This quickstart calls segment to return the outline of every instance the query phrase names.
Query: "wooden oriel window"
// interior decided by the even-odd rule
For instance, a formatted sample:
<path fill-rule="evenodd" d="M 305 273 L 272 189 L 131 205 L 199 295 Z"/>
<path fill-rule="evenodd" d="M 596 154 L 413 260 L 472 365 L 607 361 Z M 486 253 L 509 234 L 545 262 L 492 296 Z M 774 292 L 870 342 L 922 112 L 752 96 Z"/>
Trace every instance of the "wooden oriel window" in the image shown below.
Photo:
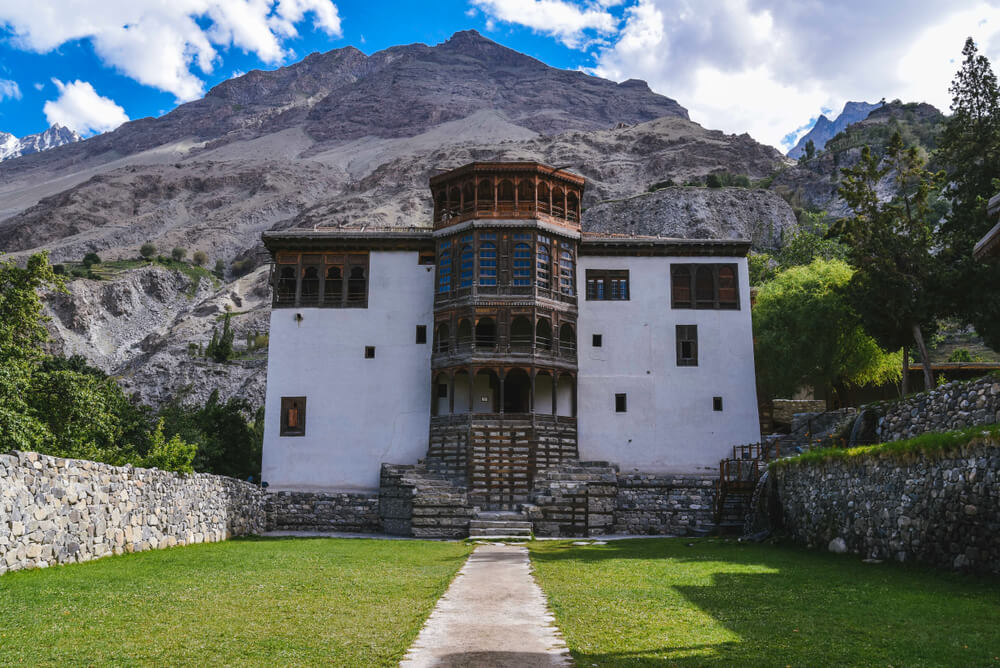
<path fill-rule="evenodd" d="M 306 404 L 306 397 L 300 396 L 298 397 L 281 397 L 281 413 L 280 436 L 305 436 Z"/>
<path fill-rule="evenodd" d="M 726 309 L 739 310 L 738 272 L 736 264 L 692 263 L 671 265 L 671 296 L 672 308 L 679 309 L 689 308 L 702 309 Z"/>
<path fill-rule="evenodd" d="M 586 300 L 590 301 L 601 300 L 629 300 L 629 270 L 597 270 L 587 269 L 586 274 Z"/>
<path fill-rule="evenodd" d="M 368 300 L 368 273 L 369 257 L 367 253 L 330 254 L 279 252 L 276 258 L 276 269 L 274 283 L 274 307 L 286 307 L 305 306 L 366 308 Z"/>
<path fill-rule="evenodd" d="M 698 366 L 698 344 L 697 325 L 676 325 L 676 362 L 677 366 Z"/>

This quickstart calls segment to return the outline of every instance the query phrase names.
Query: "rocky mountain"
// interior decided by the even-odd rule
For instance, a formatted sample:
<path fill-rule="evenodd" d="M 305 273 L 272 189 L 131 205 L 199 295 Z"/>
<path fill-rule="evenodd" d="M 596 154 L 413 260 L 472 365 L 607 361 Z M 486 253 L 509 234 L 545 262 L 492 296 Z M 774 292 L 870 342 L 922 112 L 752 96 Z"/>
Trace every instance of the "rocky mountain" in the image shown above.
<path fill-rule="evenodd" d="M 897 130 L 907 145 L 921 145 L 929 154 L 936 146 L 937 139 L 946 117 L 934 106 L 924 103 L 905 103 L 894 101 L 872 111 L 864 120 L 851 125 L 826 142 L 826 149 L 809 160 L 802 161 L 779 172 L 773 179 L 771 188 L 797 207 L 826 211 L 835 218 L 850 214 L 845 204 L 837 195 L 841 169 L 857 164 L 864 146 L 869 146 L 879 154 Z M 890 196 L 891 173 L 884 181 L 884 195 Z"/>
<path fill-rule="evenodd" d="M 832 122 L 824 113 L 820 115 L 812 129 L 800 138 L 797 144 L 787 154 L 789 158 L 797 159 L 805 154 L 805 146 L 811 140 L 814 144 L 816 151 L 820 151 L 824 149 L 828 141 L 852 124 L 866 119 L 871 112 L 880 107 L 882 103 L 871 104 L 864 102 L 854 102 L 848 101 L 841 112 Z"/>
<path fill-rule="evenodd" d="M 705 129 L 689 120 L 683 107 L 637 81 L 617 83 L 551 67 L 468 31 L 436 46 L 414 45 L 391 48 L 368 56 L 350 47 L 308 57 L 298 63 L 270 72 L 255 71 L 216 86 L 203 99 L 183 105 L 160 118 L 135 120 L 107 134 L 0 164 L 0 248 L 19 256 L 47 248 L 54 263 L 78 261 L 90 251 L 109 261 L 136 258 L 139 246 L 150 240 L 166 255 L 174 246 L 207 253 L 209 267 L 220 261 L 227 271 L 216 286 L 155 267 L 131 270 L 104 282 L 79 277 L 71 282 L 71 296 L 50 302 L 54 333 L 64 351 L 82 354 L 154 402 L 186 387 L 197 400 L 219 386 L 224 397 L 238 392 L 260 401 L 264 369 L 248 364 L 217 365 L 192 359 L 187 344 L 205 343 L 227 307 L 236 312 L 237 342 L 244 333 L 266 331 L 268 290 L 260 234 L 263 230 L 316 225 L 431 226 L 428 178 L 440 170 L 483 159 L 536 160 L 569 167 L 586 177 L 584 227 L 600 202 L 632 197 L 665 180 L 683 183 L 721 170 L 762 180 L 787 163 L 783 155 L 749 138 Z M 777 198 L 768 198 L 757 221 L 730 222 L 735 201 L 763 202 L 767 195 L 759 191 L 706 195 L 704 189 L 671 188 L 653 198 L 629 224 L 687 236 L 723 229 L 727 235 L 786 222 L 792 211 Z M 671 194 L 697 209 L 669 205 Z"/>
<path fill-rule="evenodd" d="M 58 124 L 55 124 L 43 132 L 29 135 L 19 139 L 10 133 L 0 132 L 0 162 L 6 160 L 47 150 L 60 146 L 81 141 L 82 137 L 75 131 Z"/>

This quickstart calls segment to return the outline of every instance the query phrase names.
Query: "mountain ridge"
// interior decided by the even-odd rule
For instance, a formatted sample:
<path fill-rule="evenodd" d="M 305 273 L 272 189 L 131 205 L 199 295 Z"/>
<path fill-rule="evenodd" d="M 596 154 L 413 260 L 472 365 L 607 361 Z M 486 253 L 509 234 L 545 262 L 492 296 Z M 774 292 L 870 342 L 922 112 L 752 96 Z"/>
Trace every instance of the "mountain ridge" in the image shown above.
<path fill-rule="evenodd" d="M 66 144 L 82 141 L 82 138 L 76 131 L 55 123 L 43 132 L 32 134 L 19 138 L 12 134 L 0 131 L 0 162 L 22 156 L 53 149 Z"/>
<path fill-rule="evenodd" d="M 787 154 L 788 158 L 797 159 L 805 155 L 805 147 L 808 142 L 812 140 L 816 151 L 823 151 L 828 141 L 854 123 L 864 120 L 873 111 L 881 107 L 882 103 L 871 104 L 866 102 L 847 101 L 839 115 L 832 121 L 824 114 L 820 115 L 811 130 L 801 137 L 795 146 Z"/>

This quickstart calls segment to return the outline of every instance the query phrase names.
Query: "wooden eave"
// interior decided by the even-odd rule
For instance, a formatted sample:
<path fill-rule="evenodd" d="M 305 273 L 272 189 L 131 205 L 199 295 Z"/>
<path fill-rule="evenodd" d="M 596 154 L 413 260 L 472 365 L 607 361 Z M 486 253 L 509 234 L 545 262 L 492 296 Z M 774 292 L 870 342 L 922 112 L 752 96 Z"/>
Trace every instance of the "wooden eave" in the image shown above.
<path fill-rule="evenodd" d="M 973 250 L 973 257 L 979 260 L 985 260 L 991 257 L 1000 258 L 1000 222 L 998 222 L 985 236 L 976 243 Z M 996 196 L 990 201 L 991 207 Z"/>
<path fill-rule="evenodd" d="M 681 239 L 677 238 L 609 236 L 595 235 L 585 233 L 579 244 L 579 256 L 667 256 L 690 257 L 702 256 L 715 257 L 745 257 L 749 251 L 752 242 L 745 240 Z"/>
<path fill-rule="evenodd" d="M 473 162 L 430 178 L 429 184 L 432 188 L 459 178 L 473 174 L 506 174 L 531 172 L 570 184 L 582 188 L 585 184 L 585 178 L 563 169 L 558 169 L 538 162 L 527 161 L 523 162 Z"/>
<path fill-rule="evenodd" d="M 434 251 L 434 242 L 432 230 L 428 228 L 408 228 L 404 229 L 369 230 L 337 229 L 322 230 L 299 229 L 264 232 L 261 236 L 265 246 L 272 254 L 278 251 L 313 251 L 317 252 L 364 251 Z"/>

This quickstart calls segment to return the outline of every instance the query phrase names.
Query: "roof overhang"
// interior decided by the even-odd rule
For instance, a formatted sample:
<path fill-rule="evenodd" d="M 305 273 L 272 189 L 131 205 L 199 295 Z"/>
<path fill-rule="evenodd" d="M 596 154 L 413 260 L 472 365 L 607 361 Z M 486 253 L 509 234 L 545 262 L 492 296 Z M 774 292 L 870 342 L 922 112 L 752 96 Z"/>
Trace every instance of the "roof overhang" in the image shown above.
<path fill-rule="evenodd" d="M 354 229 L 298 229 L 264 232 L 261 237 L 266 248 L 273 253 L 277 251 L 288 250 L 333 251 L 425 251 L 434 249 L 433 232 L 428 228 L 411 228 L 378 230 Z"/>
<path fill-rule="evenodd" d="M 975 244 L 973 251 L 973 257 L 981 261 L 991 257 L 1000 259 L 1000 222 L 998 222 L 986 235 Z M 992 209 L 993 203 L 998 197 L 994 197 L 990 202 L 990 208 Z"/>
<path fill-rule="evenodd" d="M 594 256 L 678 256 L 745 257 L 750 250 L 751 242 L 747 240 L 686 239 L 655 237 L 628 237 L 589 235 L 585 234 L 580 243 L 579 254 Z"/>

